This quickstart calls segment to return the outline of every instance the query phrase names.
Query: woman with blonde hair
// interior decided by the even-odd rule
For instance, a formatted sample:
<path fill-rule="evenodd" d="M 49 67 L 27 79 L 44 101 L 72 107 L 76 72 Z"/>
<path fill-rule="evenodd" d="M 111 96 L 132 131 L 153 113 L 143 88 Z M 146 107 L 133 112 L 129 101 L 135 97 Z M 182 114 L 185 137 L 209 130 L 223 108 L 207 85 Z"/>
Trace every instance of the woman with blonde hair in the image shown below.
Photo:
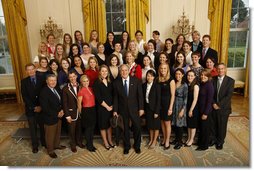
<path fill-rule="evenodd" d="M 34 57 L 33 62 L 33 63 L 37 69 L 39 66 L 39 58 L 42 57 L 46 57 L 49 62 L 49 59 L 50 61 L 49 56 L 47 45 L 45 42 L 40 42 L 38 46 L 38 55 Z"/>
<path fill-rule="evenodd" d="M 110 80 L 109 70 L 107 66 L 106 65 L 102 65 L 99 70 L 99 74 L 98 77 L 94 83 L 93 88 L 95 96 L 97 103 L 97 114 L 98 118 L 97 120 L 100 131 L 104 144 L 105 148 L 110 151 L 110 148 L 114 148 L 115 146 L 112 141 L 112 129 L 110 125 L 110 120 L 112 116 L 113 104 L 113 86 Z"/>
<path fill-rule="evenodd" d="M 96 114 L 95 101 L 95 97 L 93 91 L 91 87 L 89 87 L 89 77 L 86 75 L 82 75 L 80 79 L 81 87 L 78 93 L 78 110 L 80 114 L 81 112 L 81 124 L 82 126 L 85 130 L 85 136 L 87 149 L 91 152 L 95 152 L 96 148 L 94 147 L 93 142 L 94 129 L 96 124 Z"/>
<path fill-rule="evenodd" d="M 161 88 L 161 105 L 160 114 L 161 124 L 163 135 L 163 140 L 160 145 L 163 146 L 164 146 L 164 150 L 166 150 L 170 148 L 170 144 L 171 126 L 173 107 L 174 102 L 175 98 L 175 83 L 174 79 L 170 76 L 170 72 L 169 65 L 167 64 L 162 64 L 159 66 L 158 73 L 158 83 L 160 84 Z"/>
<path fill-rule="evenodd" d="M 63 58 L 66 58 L 66 55 L 64 51 L 65 51 L 64 46 L 65 45 L 58 43 L 60 44 L 57 44 L 55 49 L 56 49 L 55 55 L 55 59 L 60 63 Z"/>
<path fill-rule="evenodd" d="M 73 42 L 72 43 L 72 38 L 70 34 L 69 33 L 65 33 L 63 37 L 63 44 L 65 51 L 65 55 L 68 56 L 70 51 L 70 48 Z"/>

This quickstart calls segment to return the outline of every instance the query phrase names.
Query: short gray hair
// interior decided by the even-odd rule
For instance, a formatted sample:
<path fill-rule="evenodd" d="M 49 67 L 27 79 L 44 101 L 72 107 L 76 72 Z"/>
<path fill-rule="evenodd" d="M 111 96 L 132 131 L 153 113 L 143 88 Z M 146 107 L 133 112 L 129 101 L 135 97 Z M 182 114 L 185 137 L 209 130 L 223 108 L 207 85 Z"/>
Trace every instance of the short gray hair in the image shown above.
<path fill-rule="evenodd" d="M 127 68 L 129 72 L 130 67 L 126 64 L 122 64 L 121 66 L 120 64 L 120 71 L 121 71 L 123 67 L 127 67 Z"/>
<path fill-rule="evenodd" d="M 58 77 L 54 74 L 49 74 L 46 76 L 46 80 L 47 80 L 51 77 L 56 77 L 54 78 Z"/>

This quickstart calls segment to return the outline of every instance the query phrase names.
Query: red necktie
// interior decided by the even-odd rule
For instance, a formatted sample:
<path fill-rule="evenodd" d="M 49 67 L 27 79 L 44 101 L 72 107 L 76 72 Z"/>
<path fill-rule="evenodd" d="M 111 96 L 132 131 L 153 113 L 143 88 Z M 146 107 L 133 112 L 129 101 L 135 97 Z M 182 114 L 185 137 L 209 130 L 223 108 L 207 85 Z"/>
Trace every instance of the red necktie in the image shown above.
<path fill-rule="evenodd" d="M 203 48 L 202 53 L 202 59 L 204 59 L 206 50 L 207 49 Z"/>

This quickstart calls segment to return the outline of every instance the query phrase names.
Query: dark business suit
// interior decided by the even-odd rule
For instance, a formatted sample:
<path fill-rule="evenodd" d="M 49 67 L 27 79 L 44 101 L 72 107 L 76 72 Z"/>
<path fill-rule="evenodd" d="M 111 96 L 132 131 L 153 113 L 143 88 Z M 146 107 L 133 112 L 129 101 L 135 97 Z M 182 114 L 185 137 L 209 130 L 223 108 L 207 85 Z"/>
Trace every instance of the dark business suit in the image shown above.
<path fill-rule="evenodd" d="M 141 127 L 140 123 L 139 110 L 143 110 L 143 99 L 142 84 L 137 78 L 129 76 L 129 91 L 128 96 L 125 94 L 123 82 L 122 78 L 118 79 L 114 81 L 114 89 L 113 108 L 113 112 L 116 112 L 122 116 L 124 124 L 124 148 L 125 150 L 129 150 L 131 146 L 130 145 L 130 135 L 129 120 L 131 120 L 133 129 L 134 143 L 134 148 L 136 149 L 140 149 L 141 139 Z"/>
<path fill-rule="evenodd" d="M 211 57 L 215 59 L 215 65 L 217 65 L 218 61 L 218 55 L 217 51 L 209 47 L 204 57 L 202 55 L 202 50 L 201 53 L 201 57 L 199 61 L 200 64 L 205 68 L 206 68 L 206 61 L 208 57 Z"/>
<path fill-rule="evenodd" d="M 21 81 L 21 91 L 23 99 L 25 103 L 25 110 L 28 121 L 31 139 L 33 148 L 38 148 L 37 128 L 37 124 L 39 125 L 40 129 L 40 137 L 41 145 L 46 146 L 45 142 L 44 129 L 42 114 L 40 113 L 34 112 L 34 108 L 37 106 L 40 106 L 39 98 L 40 92 L 43 87 L 45 84 L 45 82 L 43 78 L 37 75 L 36 76 L 36 82 L 35 86 L 32 82 L 30 77 L 27 77 L 22 80 Z"/>
<path fill-rule="evenodd" d="M 156 114 L 160 115 L 161 96 L 161 87 L 154 79 L 154 81 L 150 90 L 148 97 L 149 103 L 146 102 L 146 95 L 147 87 L 147 83 L 144 83 L 143 86 L 143 93 L 145 101 L 145 113 L 146 121 L 148 129 L 157 130 L 161 129 L 160 128 L 160 117 L 154 118 L 154 114 Z"/>
<path fill-rule="evenodd" d="M 73 87 L 70 82 L 63 88 L 62 94 L 63 102 L 63 106 L 64 116 L 67 117 L 71 117 L 72 121 L 71 123 L 67 123 L 68 125 L 70 140 L 70 144 L 72 148 L 75 147 L 76 147 L 76 145 L 82 146 L 82 135 L 81 120 L 80 116 L 78 112 L 77 99 L 77 94 L 79 90 L 79 86 L 77 86 L 77 92 L 76 94 Z"/>
<path fill-rule="evenodd" d="M 212 140 L 216 142 L 216 144 L 222 145 L 224 144 L 224 140 L 226 136 L 228 118 L 232 111 L 231 106 L 231 100 L 233 93 L 235 80 L 230 77 L 226 76 L 225 75 L 222 82 L 218 93 L 218 85 L 217 87 L 218 81 L 218 77 L 214 77 L 213 82 L 215 92 L 214 97 L 214 102 L 218 105 L 220 109 L 216 110 L 213 110 L 211 120 L 211 132 Z M 218 98 L 217 100 L 217 96 L 218 94 Z"/>
<path fill-rule="evenodd" d="M 206 83 L 201 82 L 200 87 L 199 95 L 198 100 L 198 106 L 200 114 L 200 130 L 198 138 L 198 145 L 201 149 L 205 150 L 208 149 L 210 135 L 211 119 L 212 106 L 213 102 L 214 90 L 213 83 L 210 81 L 204 82 Z M 203 114 L 208 116 L 206 120 L 203 120 L 201 119 Z"/>
<path fill-rule="evenodd" d="M 200 54 L 201 55 L 202 55 L 202 51 L 203 45 L 201 41 L 200 40 L 196 51 L 193 51 L 193 40 L 191 43 L 191 51 L 194 52 L 199 52 Z"/>
<path fill-rule="evenodd" d="M 59 147 L 60 142 L 61 126 L 61 120 L 62 119 L 58 118 L 58 113 L 62 110 L 61 99 L 58 98 L 48 86 L 45 86 L 42 90 L 40 94 L 40 102 L 42 109 L 42 113 L 44 118 L 45 138 L 47 146 L 47 150 L 49 154 L 55 151 L 54 150 L 54 149 Z M 58 95 L 61 96 L 60 92 L 57 88 Z"/>

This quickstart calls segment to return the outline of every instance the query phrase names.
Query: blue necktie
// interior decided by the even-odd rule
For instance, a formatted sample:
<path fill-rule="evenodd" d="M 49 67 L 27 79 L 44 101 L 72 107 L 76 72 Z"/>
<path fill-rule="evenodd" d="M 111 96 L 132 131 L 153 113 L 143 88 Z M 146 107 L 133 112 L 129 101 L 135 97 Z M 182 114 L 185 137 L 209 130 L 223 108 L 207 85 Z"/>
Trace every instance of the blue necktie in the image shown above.
<path fill-rule="evenodd" d="M 31 80 L 34 86 L 36 85 L 36 78 L 34 77 L 32 77 Z"/>
<path fill-rule="evenodd" d="M 128 95 L 128 91 L 127 84 L 127 80 L 124 80 L 124 90 L 127 97 Z"/>

